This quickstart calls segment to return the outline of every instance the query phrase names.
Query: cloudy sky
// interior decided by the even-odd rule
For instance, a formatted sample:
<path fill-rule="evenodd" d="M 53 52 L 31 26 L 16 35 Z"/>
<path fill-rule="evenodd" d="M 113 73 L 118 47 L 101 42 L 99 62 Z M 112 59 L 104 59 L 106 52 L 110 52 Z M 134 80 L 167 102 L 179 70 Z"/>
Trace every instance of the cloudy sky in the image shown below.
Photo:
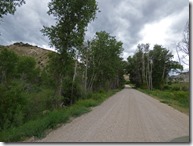
<path fill-rule="evenodd" d="M 133 55 L 135 53 L 137 45 L 140 43 L 150 43 L 152 49 L 154 44 L 159 44 L 163 46 L 172 51 L 175 56 L 175 60 L 177 57 L 175 51 L 175 47 L 178 42 L 182 39 L 182 34 L 186 23 L 189 18 L 189 0 L 97 0 L 99 8 L 101 12 L 97 13 L 97 17 L 94 21 L 89 24 L 87 30 L 86 35 L 86 39 L 92 39 L 97 31 L 105 31 L 109 33 L 117 38 L 117 40 L 122 41 L 124 49 L 123 56 L 126 59 L 129 55 Z M 54 19 L 47 14 L 48 9 L 47 5 L 50 0 L 26 0 L 26 4 L 17 9 L 15 15 L 9 15 L 5 16 L 0 22 L 0 34 L 1 32 L 0 41 L 0 45 L 7 45 L 11 44 L 15 42 L 19 42 L 30 43 L 30 44 L 49 49 L 49 40 L 39 31 L 45 26 L 49 26 L 54 24 Z"/>

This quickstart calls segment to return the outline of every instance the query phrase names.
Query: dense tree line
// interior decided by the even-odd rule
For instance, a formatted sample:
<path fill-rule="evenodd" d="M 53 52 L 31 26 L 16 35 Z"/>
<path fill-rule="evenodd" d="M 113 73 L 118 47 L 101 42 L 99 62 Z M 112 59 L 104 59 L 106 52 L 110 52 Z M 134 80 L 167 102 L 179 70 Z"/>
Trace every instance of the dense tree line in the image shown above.
<path fill-rule="evenodd" d="M 82 1 L 78 0 L 51 0 L 48 6 L 49 8 L 48 14 L 53 16 L 56 21 L 55 25 L 49 27 L 45 26 L 41 31 L 44 35 L 48 37 L 50 41 L 50 45 L 56 48 L 57 53 L 53 52 L 49 54 L 49 60 L 46 67 L 39 69 L 34 58 L 17 55 L 13 52 L 1 47 L 0 52 L 0 130 L 6 129 L 21 125 L 29 120 L 37 118 L 41 116 L 48 111 L 61 108 L 72 105 L 81 98 L 89 98 L 89 95 L 95 92 L 101 92 L 117 88 L 122 88 L 124 84 L 123 74 L 126 72 L 130 74 L 130 80 L 138 87 L 151 88 L 163 88 L 170 70 L 172 69 L 183 68 L 176 62 L 171 60 L 173 56 L 168 50 L 161 46 L 157 45 L 154 46 L 153 50 L 150 50 L 148 44 L 142 44 L 138 46 L 138 50 L 133 57 L 128 57 L 128 61 L 126 63 L 120 56 L 123 50 L 122 43 L 105 31 L 97 32 L 92 40 L 84 41 L 85 32 L 89 22 L 94 20 L 98 8 L 95 0 L 86 0 Z M 0 2 L 0 18 L 8 13 L 13 13 L 16 7 L 21 5 L 24 1 L 20 0 L 18 1 L 12 1 L 9 5 L 11 9 L 7 9 L 7 1 Z M 1 6 L 5 5 L 5 9 L 1 10 Z"/>
<path fill-rule="evenodd" d="M 172 70 L 181 69 L 182 71 L 183 67 L 177 62 L 172 60 L 173 56 L 167 49 L 160 45 L 155 45 L 151 51 L 149 48 L 149 44 L 139 44 L 136 52 L 133 57 L 129 56 L 127 60 L 128 62 L 127 71 L 130 75 L 130 79 L 132 83 L 139 87 L 151 89 L 155 88 L 159 89 L 163 89 L 164 86 L 166 82 L 170 71 Z"/>
<path fill-rule="evenodd" d="M 49 4 L 49 9 L 48 14 L 54 16 L 56 20 L 56 22 L 55 26 L 47 27 L 44 26 L 44 29 L 42 29 L 43 34 L 47 36 L 50 40 L 50 44 L 55 47 L 59 54 L 57 57 L 53 57 L 52 59 L 56 59 L 54 62 L 58 63 L 55 69 L 57 73 L 57 79 L 56 77 L 57 83 L 56 92 L 55 92 L 57 96 L 61 96 L 62 92 L 62 87 L 66 73 L 67 69 L 64 69 L 68 66 L 70 59 L 74 58 L 76 50 L 80 47 L 84 40 L 85 29 L 90 21 L 94 20 L 97 9 L 97 5 L 95 0 L 75 1 L 65 0 L 67 1 L 59 0 L 52 0 Z M 74 81 L 74 80 L 73 79 L 72 86 L 74 86 Z M 73 102 L 72 100 L 71 103 Z"/>
<path fill-rule="evenodd" d="M 89 98 L 91 93 L 106 91 L 112 89 L 123 87 L 124 83 L 123 75 L 124 73 L 124 62 L 120 56 L 123 50 L 122 43 L 118 41 L 112 36 L 106 32 L 97 32 L 94 38 L 88 42 L 84 42 L 85 29 L 90 21 L 94 20 L 97 9 L 98 11 L 97 5 L 95 0 L 87 0 L 81 1 L 77 0 L 73 1 L 69 0 L 52 0 L 49 4 L 49 9 L 48 14 L 53 15 L 56 20 L 56 25 L 49 27 L 44 27 L 42 31 L 50 40 L 50 44 L 56 48 L 57 52 L 51 52 L 49 55 L 49 60 L 46 67 L 39 69 L 35 59 L 29 57 L 16 55 L 15 53 L 3 47 L 0 48 L 0 126 L 0 130 L 11 128 L 22 124 L 28 121 L 39 117 L 48 111 L 61 108 L 72 105 L 81 98 Z M 18 1 L 22 4 L 23 1 Z"/>
<path fill-rule="evenodd" d="M 87 26 L 89 22 L 95 19 L 96 11 L 98 10 L 97 5 L 95 0 L 75 1 L 52 0 L 49 4 L 49 9 L 48 14 L 53 15 L 56 19 L 56 26 L 46 27 L 42 30 L 43 34 L 47 36 L 50 40 L 50 44 L 55 47 L 58 52 L 58 55 L 52 57 L 53 67 L 53 76 L 56 76 L 55 80 L 56 88 L 55 95 L 58 96 L 66 95 L 71 105 L 75 102 L 76 94 L 82 92 L 76 92 L 77 86 L 77 81 L 84 82 L 84 88 L 85 94 L 88 90 L 92 91 L 96 91 L 100 89 L 100 88 L 104 88 L 104 84 L 110 84 L 105 88 L 108 89 L 112 81 L 110 81 L 110 77 L 118 78 L 114 72 L 109 73 L 108 70 L 110 66 L 112 70 L 114 64 L 111 60 L 115 59 L 116 64 L 118 59 L 121 63 L 119 56 L 121 52 L 122 44 L 118 42 L 112 37 L 108 34 L 104 32 L 100 32 L 96 34 L 96 37 L 86 48 L 83 44 L 85 32 Z M 66 80 L 68 80 L 70 88 L 69 87 L 68 95 L 63 89 Z M 80 72 L 85 73 L 82 74 L 84 81 L 81 81 Z M 119 83 L 113 86 L 118 87 Z M 82 62 L 77 62 L 79 58 Z M 87 68 L 82 70 L 80 67 Z M 106 54 L 112 52 L 112 55 Z M 104 61 L 108 58 L 108 61 Z M 110 63 L 106 63 L 109 61 Z M 65 76 L 69 76 L 68 78 Z"/>
<path fill-rule="evenodd" d="M 13 126 L 17 126 L 23 123 L 30 115 L 29 111 L 31 110 L 26 105 L 31 102 L 27 102 L 29 101 L 27 94 L 29 94 L 33 92 L 34 91 L 31 91 L 36 89 L 36 85 L 38 85 L 39 72 L 38 68 L 35 67 L 36 63 L 34 59 L 29 57 L 21 56 L 16 55 L 14 52 L 10 51 L 5 48 L 0 48 L 0 120 L 0 129 L 5 129 Z"/>
<path fill-rule="evenodd" d="M 44 69 L 39 69 L 34 58 L 23 56 L 19 56 L 3 47 L 0 50 L 0 94 L 0 129 L 6 129 L 11 127 L 18 126 L 30 120 L 42 115 L 44 111 L 48 111 L 64 107 L 65 106 L 69 106 L 82 98 L 89 98 L 89 95 L 95 92 L 101 92 L 123 87 L 124 83 L 123 75 L 124 73 L 124 67 L 122 59 L 120 55 L 122 51 L 122 43 L 116 41 L 116 39 L 105 32 L 99 32 L 91 42 L 89 46 L 85 45 L 81 45 L 81 52 L 77 53 L 77 57 L 73 57 L 65 58 L 65 64 L 61 65 L 61 58 L 60 53 L 51 52 L 49 55 L 49 60 L 47 65 Z M 61 85 L 60 89 L 62 94 L 58 95 L 58 85 Z M 62 79 L 58 76 L 61 72 L 63 75 Z M 62 80 L 62 82 L 58 82 Z"/>
<path fill-rule="evenodd" d="M 85 78 L 88 79 L 84 82 L 86 82 L 86 89 L 89 90 L 93 91 L 103 89 L 107 89 L 120 87 L 123 83 L 123 68 L 124 70 L 123 62 L 120 56 L 123 50 L 122 46 L 122 42 L 118 42 L 115 38 L 111 36 L 107 33 L 103 31 L 101 32 L 97 32 L 94 39 L 88 45 L 83 51 L 82 55 L 85 68 L 85 74 L 86 72 Z M 86 52 L 85 54 L 83 53 Z"/>

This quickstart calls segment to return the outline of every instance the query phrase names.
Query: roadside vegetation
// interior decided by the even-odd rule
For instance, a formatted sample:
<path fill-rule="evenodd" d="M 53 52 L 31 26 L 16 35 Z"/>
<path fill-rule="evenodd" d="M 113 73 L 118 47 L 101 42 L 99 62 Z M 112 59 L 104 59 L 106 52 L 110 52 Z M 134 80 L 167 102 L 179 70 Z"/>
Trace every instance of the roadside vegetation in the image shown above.
<path fill-rule="evenodd" d="M 28 57 L 23 54 L 17 54 L 13 51 L 8 50 L 6 47 L 0 46 L 0 141 L 11 142 L 22 141 L 29 137 L 35 136 L 38 137 L 43 137 L 48 129 L 56 128 L 60 124 L 68 122 L 71 118 L 76 117 L 91 110 L 91 107 L 98 105 L 115 92 L 124 87 L 125 81 L 123 77 L 124 74 L 130 74 L 130 80 L 132 84 L 139 88 L 151 90 L 151 91 L 144 90 L 145 92 L 162 98 L 162 102 L 178 105 L 185 108 L 189 105 L 188 93 L 181 88 L 181 91 L 176 90 L 175 85 L 166 87 L 166 79 L 170 70 L 182 69 L 182 66 L 177 62 L 172 60 L 173 55 L 165 48 L 160 45 L 155 45 L 152 51 L 149 48 L 149 44 L 142 44 L 138 46 L 136 54 L 132 57 L 130 56 L 126 62 L 121 56 L 123 52 L 123 42 L 117 41 L 115 37 L 104 31 L 96 32 L 95 36 L 90 40 L 85 40 L 85 32 L 89 23 L 94 20 L 98 11 L 97 1 L 93 0 L 76 0 L 72 1 L 52 0 L 48 5 L 48 14 L 56 20 L 55 25 L 49 26 L 43 26 L 42 33 L 49 39 L 51 47 L 55 48 L 57 52 L 49 52 L 48 59 L 43 67 L 38 67 L 37 62 L 34 57 Z M 5 15 L 14 13 L 18 7 L 25 3 L 25 0 L 13 0 L 11 1 L 0 1 L 1 6 L 4 11 L 0 11 L 0 20 Z"/>
<path fill-rule="evenodd" d="M 0 141 L 9 142 L 22 141 L 26 140 L 31 137 L 40 138 L 44 137 L 49 129 L 53 129 L 56 128 L 62 124 L 64 124 L 68 122 L 74 117 L 76 117 L 88 112 L 92 109 L 90 108 L 100 104 L 106 99 L 120 90 L 116 89 L 118 90 L 113 90 L 106 92 L 102 91 L 97 93 L 93 93 L 91 96 L 86 99 L 82 99 L 77 102 L 71 106 L 65 108 L 61 108 L 55 109 L 51 111 L 47 111 L 38 117 L 25 123 L 20 126 L 6 129 L 0 132 Z"/>
<path fill-rule="evenodd" d="M 57 23 L 52 27 L 43 26 L 42 33 L 49 38 L 51 46 L 55 48 L 57 52 L 50 52 L 43 67 L 39 67 L 37 59 L 34 57 L 28 57 L 24 54 L 16 53 L 12 50 L 7 49 L 6 47 L 0 46 L 0 141 L 10 142 L 21 141 L 28 137 L 34 136 L 41 137 L 44 135 L 46 130 L 56 127 L 59 124 L 67 122 L 71 117 L 75 117 L 87 112 L 90 111 L 90 108 L 99 104 L 116 91 L 124 87 L 124 79 L 123 77 L 125 64 L 122 58 L 120 57 L 123 50 L 122 42 L 116 40 L 115 37 L 104 31 L 98 32 L 97 31 L 93 39 L 85 41 L 85 32 L 88 24 L 95 19 L 95 15 L 98 10 L 97 4 L 95 0 L 74 1 L 52 0 L 48 6 L 48 14 L 54 16 Z M 1 6 L 8 10 L 4 13 L 0 12 L 0 18 L 9 13 L 13 13 L 10 7 L 13 7 L 14 12 L 16 7 L 24 3 L 24 0 L 18 1 L 14 0 L 11 2 L 3 2 Z"/>
<path fill-rule="evenodd" d="M 189 20 L 186 24 L 183 34 L 183 38 L 176 47 L 176 51 L 178 56 L 179 63 L 178 61 L 172 61 L 173 57 L 174 57 L 170 51 L 161 45 L 154 45 L 152 50 L 150 48 L 150 44 L 139 44 L 136 51 L 134 55 L 127 58 L 126 67 L 126 73 L 129 74 L 129 80 L 130 78 L 129 84 L 141 91 L 148 94 L 157 99 L 161 102 L 173 107 L 184 113 L 189 114 L 190 102 L 190 92 L 188 78 L 187 76 L 182 76 L 183 70 L 182 62 L 188 66 L 189 54 L 190 50 L 189 43 Z M 169 74 L 171 71 L 182 75 L 180 76 L 170 76 Z"/>
<path fill-rule="evenodd" d="M 129 56 L 127 60 L 127 64 L 126 71 L 128 75 L 129 73 L 130 82 L 129 82 L 133 87 L 138 89 L 143 92 L 148 94 L 156 98 L 161 102 L 169 105 L 175 108 L 184 113 L 189 114 L 190 98 L 189 83 L 187 83 L 187 77 L 181 78 L 180 76 L 178 80 L 176 80 L 176 76 L 173 80 L 169 75 L 171 71 L 175 72 L 179 74 L 183 72 L 183 67 L 179 62 L 175 61 L 172 60 L 173 56 L 169 50 L 160 45 L 155 45 L 151 51 L 149 48 L 149 44 L 139 44 L 136 52 L 133 56 Z M 187 51 L 189 46 L 185 44 L 184 48 L 187 47 Z"/>
<path fill-rule="evenodd" d="M 189 84 L 184 82 L 182 86 L 181 83 L 174 83 L 176 84 L 167 85 L 164 90 L 160 90 L 156 89 L 152 90 L 138 89 L 139 90 L 157 99 L 161 102 L 166 104 L 188 115 L 189 115 L 190 109 L 190 97 Z"/>

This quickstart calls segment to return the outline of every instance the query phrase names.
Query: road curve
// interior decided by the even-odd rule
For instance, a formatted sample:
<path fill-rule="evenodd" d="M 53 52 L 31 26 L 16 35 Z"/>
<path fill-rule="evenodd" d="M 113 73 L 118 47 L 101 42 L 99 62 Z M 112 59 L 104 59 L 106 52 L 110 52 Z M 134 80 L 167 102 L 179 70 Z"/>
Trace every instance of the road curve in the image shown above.
<path fill-rule="evenodd" d="M 59 128 L 55 130 L 50 133 L 44 138 L 35 142 L 169 142 L 174 139 L 178 137 L 189 136 L 189 116 L 186 115 L 176 110 L 169 106 L 164 104 L 153 98 L 136 90 L 132 89 L 124 89 L 117 93 L 108 99 L 99 106 L 95 107 L 92 111 L 79 117 Z"/>

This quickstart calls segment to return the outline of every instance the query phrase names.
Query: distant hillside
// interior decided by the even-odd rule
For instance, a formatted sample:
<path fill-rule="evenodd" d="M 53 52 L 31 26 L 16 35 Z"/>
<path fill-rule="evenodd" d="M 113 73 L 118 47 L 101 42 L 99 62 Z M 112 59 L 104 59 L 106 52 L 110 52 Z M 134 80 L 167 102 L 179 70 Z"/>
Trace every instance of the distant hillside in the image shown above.
<path fill-rule="evenodd" d="M 35 46 L 33 46 L 27 43 L 25 44 L 21 42 L 17 43 L 15 43 L 11 45 L 7 46 L 3 46 L 6 48 L 13 51 L 17 54 L 21 56 L 27 56 L 35 58 L 36 61 L 39 67 L 42 68 L 45 66 L 48 61 L 48 54 L 53 51 L 48 50 Z"/>

